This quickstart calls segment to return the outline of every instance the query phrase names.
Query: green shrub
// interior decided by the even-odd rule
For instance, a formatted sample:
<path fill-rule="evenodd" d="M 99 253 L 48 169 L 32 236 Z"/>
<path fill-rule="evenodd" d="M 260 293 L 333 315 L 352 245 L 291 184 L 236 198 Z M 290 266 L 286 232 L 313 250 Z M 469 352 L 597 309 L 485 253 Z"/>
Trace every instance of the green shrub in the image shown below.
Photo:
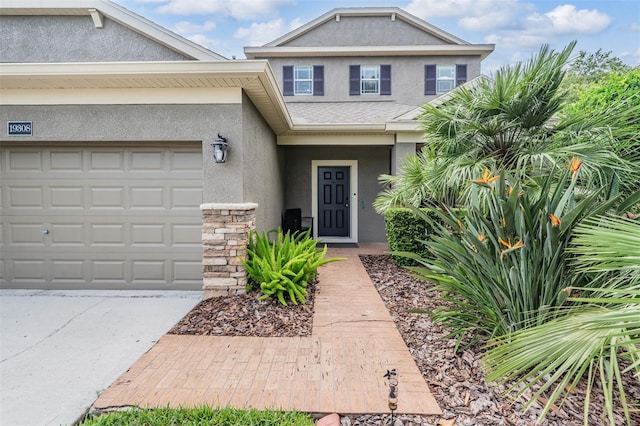
<path fill-rule="evenodd" d="M 394 208 L 386 211 L 384 216 L 386 236 L 390 250 L 395 263 L 400 266 L 415 266 L 416 262 L 412 259 L 396 254 L 392 254 L 395 252 L 409 252 L 414 253 L 422 257 L 428 256 L 428 250 L 426 246 L 425 241 L 431 229 L 429 222 L 415 213 L 413 210 L 405 208 Z M 432 215 L 432 212 L 428 209 L 422 209 L 424 215 Z"/>
<path fill-rule="evenodd" d="M 259 284 L 262 295 L 258 299 L 265 300 L 270 297 L 275 296 L 283 305 L 288 306 L 284 295 L 288 295 L 289 299 L 293 304 L 306 303 L 307 285 L 316 276 L 318 267 L 325 264 L 343 259 L 337 258 L 325 259 L 327 249 L 326 244 L 323 250 L 317 249 L 317 242 L 310 235 L 310 231 L 301 232 L 293 234 L 288 233 L 284 234 L 279 229 L 261 233 L 254 232 L 250 234 L 247 250 L 248 260 L 240 259 L 250 278 Z M 275 234 L 274 242 L 270 241 L 269 234 Z"/>
<path fill-rule="evenodd" d="M 386 235 L 388 243 L 389 249 L 396 265 L 403 266 L 416 266 L 417 262 L 401 253 L 412 253 L 424 258 L 431 256 L 427 243 L 429 235 L 433 232 L 432 221 L 438 221 L 438 215 L 431 209 L 425 208 L 419 209 L 419 212 L 412 208 L 393 208 L 386 211 L 384 215 Z M 462 218 L 464 209 L 454 209 Z M 426 220 L 425 216 L 430 219 Z"/>
<path fill-rule="evenodd" d="M 260 411 L 253 409 L 244 410 L 227 408 L 198 407 L 200 408 L 184 408 L 132 409 L 114 412 L 90 418 L 79 424 L 83 426 L 106 426 L 125 425 L 148 426 L 191 425 L 209 425 L 224 426 L 247 425 L 280 426 L 278 425 L 311 426 L 315 423 L 307 414 L 296 412 L 287 412 L 270 410 Z"/>
<path fill-rule="evenodd" d="M 441 222 L 423 216 L 432 223 L 433 233 L 428 244 L 432 257 L 411 256 L 420 262 L 421 267 L 412 268 L 419 277 L 437 284 L 436 289 L 441 290 L 450 307 L 439 309 L 433 313 L 434 321 L 446 324 L 460 340 L 468 331 L 491 336 L 500 336 L 519 329 L 531 327 L 553 318 L 553 314 L 566 300 L 565 287 L 588 287 L 584 274 L 570 270 L 567 248 L 574 227 L 584 218 L 601 214 L 613 206 L 620 197 L 615 197 L 605 202 L 599 201 L 602 190 L 586 194 L 576 188 L 577 169 L 561 171 L 559 179 L 549 176 L 536 191 L 523 191 L 519 185 L 510 186 L 504 177 L 492 177 L 488 175 L 476 181 L 487 194 L 480 202 L 470 204 L 465 217 L 461 218 L 453 211 L 443 212 L 435 211 Z"/>

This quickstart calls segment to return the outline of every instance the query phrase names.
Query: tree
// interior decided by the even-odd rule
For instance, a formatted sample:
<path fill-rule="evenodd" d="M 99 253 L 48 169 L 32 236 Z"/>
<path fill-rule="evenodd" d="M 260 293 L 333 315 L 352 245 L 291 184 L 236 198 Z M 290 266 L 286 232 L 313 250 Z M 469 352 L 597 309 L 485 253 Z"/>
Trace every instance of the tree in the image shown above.
<path fill-rule="evenodd" d="M 585 51 L 580 51 L 577 57 L 571 61 L 568 71 L 569 76 L 581 78 L 589 82 L 594 82 L 606 75 L 613 72 L 627 72 L 632 68 L 617 57 L 613 56 L 611 51 L 605 53 L 600 48 L 596 52 L 589 54 Z"/>
<path fill-rule="evenodd" d="M 640 109 L 611 105 L 594 116 L 584 112 L 577 114 L 560 114 L 567 103 L 566 92 L 562 88 L 565 70 L 575 43 L 571 43 L 560 52 L 551 51 L 548 46 L 542 46 L 539 53 L 527 62 L 501 68 L 492 79 L 475 80 L 475 85 L 459 87 L 448 94 L 448 99 L 439 105 L 425 104 L 421 117 L 427 143 L 421 154 L 407 163 L 406 172 L 396 176 L 381 175 L 380 181 L 388 187 L 379 195 L 374 204 L 378 212 L 403 204 L 418 206 L 427 201 L 448 205 L 463 204 L 478 194 L 469 183 L 487 169 L 494 171 L 505 169 L 527 186 L 534 186 L 555 167 L 569 163 L 572 157 L 576 157 L 582 168 L 579 185 L 586 191 L 601 188 L 612 181 L 612 173 L 621 176 L 617 181 L 632 187 L 640 180 L 640 162 L 621 157 L 618 153 L 636 150 L 639 145 L 626 146 L 638 142 L 622 136 L 629 133 L 628 123 L 637 123 L 640 116 Z M 425 195 L 420 201 L 416 194 Z"/>

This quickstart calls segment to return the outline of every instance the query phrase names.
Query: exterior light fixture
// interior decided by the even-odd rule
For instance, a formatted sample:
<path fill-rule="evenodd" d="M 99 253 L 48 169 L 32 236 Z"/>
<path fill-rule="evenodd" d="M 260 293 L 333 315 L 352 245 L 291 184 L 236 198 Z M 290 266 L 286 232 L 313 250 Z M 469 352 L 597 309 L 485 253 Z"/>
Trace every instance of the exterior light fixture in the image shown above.
<path fill-rule="evenodd" d="M 223 137 L 218 133 L 218 134 L 212 145 L 213 149 L 213 156 L 216 163 L 223 163 L 226 161 L 228 144 L 227 139 Z"/>

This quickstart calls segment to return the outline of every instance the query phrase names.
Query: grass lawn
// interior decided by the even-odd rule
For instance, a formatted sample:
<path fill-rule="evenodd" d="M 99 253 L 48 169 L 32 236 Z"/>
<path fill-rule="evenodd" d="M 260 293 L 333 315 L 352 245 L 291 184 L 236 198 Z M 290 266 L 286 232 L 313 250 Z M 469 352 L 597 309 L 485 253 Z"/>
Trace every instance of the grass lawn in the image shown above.
<path fill-rule="evenodd" d="M 246 410 L 241 410 L 229 408 L 221 408 L 201 407 L 192 409 L 184 408 L 172 409 L 168 408 L 156 409 L 131 409 L 108 413 L 85 420 L 79 426 L 100 426 L 123 425 L 150 426 L 183 425 L 214 425 L 219 426 L 244 425 L 277 426 L 281 425 L 304 426 L 311 426 L 315 424 L 314 420 L 306 414 L 297 412 L 269 411 L 259 411 L 254 409 Z"/>

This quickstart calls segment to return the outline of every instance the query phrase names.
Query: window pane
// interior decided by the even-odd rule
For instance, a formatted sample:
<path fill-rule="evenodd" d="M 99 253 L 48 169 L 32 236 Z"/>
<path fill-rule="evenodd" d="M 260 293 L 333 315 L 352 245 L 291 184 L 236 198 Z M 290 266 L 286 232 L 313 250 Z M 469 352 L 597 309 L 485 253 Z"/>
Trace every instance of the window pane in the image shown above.
<path fill-rule="evenodd" d="M 295 67 L 295 79 L 303 79 L 307 80 L 311 79 L 312 71 L 312 67 L 308 66 L 304 66 L 306 67 Z"/>
<path fill-rule="evenodd" d="M 438 66 L 437 69 L 437 78 L 440 79 L 454 79 L 454 66 Z"/>
<path fill-rule="evenodd" d="M 379 79 L 379 66 L 361 66 L 361 78 L 364 79 Z"/>
<path fill-rule="evenodd" d="M 454 81 L 452 80 L 438 80 L 437 83 L 437 93 L 445 93 L 453 89 L 454 87 Z"/>
<path fill-rule="evenodd" d="M 376 94 L 379 93 L 379 84 L 378 80 L 363 80 L 362 83 L 362 93 L 372 93 Z"/>
<path fill-rule="evenodd" d="M 312 94 L 312 89 L 311 82 L 309 81 L 296 81 L 295 84 L 295 94 Z"/>

